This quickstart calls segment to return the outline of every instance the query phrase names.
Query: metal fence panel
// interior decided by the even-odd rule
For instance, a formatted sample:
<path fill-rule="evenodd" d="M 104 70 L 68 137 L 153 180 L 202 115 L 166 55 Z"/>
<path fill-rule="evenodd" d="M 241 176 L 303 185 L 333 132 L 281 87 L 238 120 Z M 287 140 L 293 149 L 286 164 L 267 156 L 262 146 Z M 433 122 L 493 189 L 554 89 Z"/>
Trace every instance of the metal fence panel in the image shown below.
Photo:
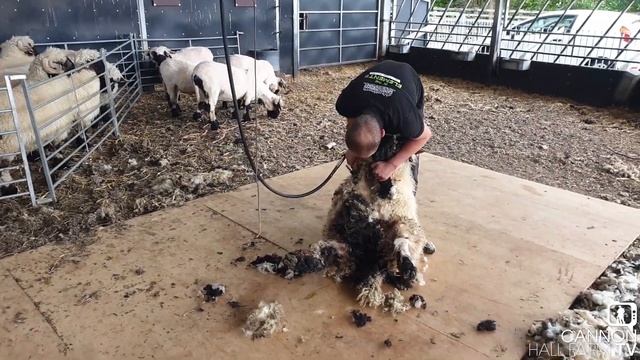
<path fill-rule="evenodd" d="M 297 53 L 300 68 L 305 68 L 372 60 L 377 59 L 378 51 L 379 0 L 367 0 L 349 1 L 341 0 L 321 1 L 301 0 L 299 14 L 299 30 L 297 35 L 299 47 Z"/>
<path fill-rule="evenodd" d="M 56 189 L 109 137 L 119 135 L 119 125 L 141 94 L 141 84 L 136 56 L 136 42 L 132 36 L 128 39 L 108 41 L 37 44 L 41 46 L 54 46 L 66 49 L 102 48 L 97 58 L 70 71 L 42 81 L 28 79 L 25 75 L 8 77 L 6 93 L 13 110 L 14 127 L 0 142 L 5 145 L 10 141 L 21 144 L 18 154 L 6 154 L 7 147 L 2 147 L 0 157 L 8 158 L 9 167 L 2 166 L 2 170 L 12 170 L 11 179 L 20 169 L 23 179 L 11 181 L 18 184 L 18 193 L 13 196 L 30 195 L 33 204 L 56 201 Z M 0 110 L 0 117 L 3 128 L 12 120 Z M 2 171 L 2 185 L 7 185 L 5 180 L 9 178 L 8 171 Z M 31 162 L 27 157 L 28 152 L 33 157 Z M 22 158 L 22 165 L 16 160 Z"/>
<path fill-rule="evenodd" d="M 518 61 L 534 61 L 622 70 L 640 74 L 640 15 L 628 12 L 640 0 L 630 0 L 618 11 L 599 10 L 605 0 L 600 0 L 589 9 L 577 8 L 575 0 L 566 2 L 559 8 L 550 10 L 551 2 L 546 0 L 535 10 L 523 10 L 525 0 L 510 3 L 508 10 L 502 9 L 500 18 L 504 16 L 504 26 L 499 47 L 499 58 Z M 416 16 L 416 3 L 412 1 L 394 0 L 393 5 L 394 13 L 390 28 L 390 44 L 406 52 L 410 46 L 449 50 L 454 52 L 489 53 L 491 44 L 491 31 L 494 24 L 492 0 L 488 0 L 481 5 L 474 1 L 474 7 L 468 6 L 472 1 L 465 2 L 463 7 L 452 7 L 453 0 L 444 8 L 432 8 L 420 21 L 420 15 Z"/>
<path fill-rule="evenodd" d="M 25 120 L 24 118 L 20 118 L 20 109 L 24 107 L 24 102 L 16 100 L 16 95 L 13 89 L 12 81 L 18 81 L 25 77 L 22 75 L 7 76 L 3 80 L 5 85 L 0 88 L 0 200 L 4 200 L 24 196 L 29 196 L 33 205 L 37 204 L 28 161 L 22 136 L 22 129 L 20 121 Z"/>

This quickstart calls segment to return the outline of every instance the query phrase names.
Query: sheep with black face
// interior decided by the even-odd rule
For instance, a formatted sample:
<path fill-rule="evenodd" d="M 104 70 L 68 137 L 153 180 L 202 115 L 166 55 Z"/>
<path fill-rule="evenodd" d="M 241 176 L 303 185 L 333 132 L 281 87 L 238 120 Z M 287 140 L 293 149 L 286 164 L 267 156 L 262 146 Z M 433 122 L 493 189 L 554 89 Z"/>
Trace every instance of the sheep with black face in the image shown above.
<path fill-rule="evenodd" d="M 208 117 L 211 122 L 212 129 L 218 129 L 219 125 L 215 112 L 215 107 L 218 101 L 233 101 L 230 84 L 230 82 L 226 65 L 215 62 L 202 62 L 196 66 L 193 72 L 193 82 L 196 89 L 196 95 L 198 103 L 198 110 L 194 115 L 194 119 L 199 119 L 203 117 Z M 232 67 L 232 72 L 235 90 L 238 101 L 245 106 L 245 110 L 244 121 L 250 120 L 249 113 L 252 101 L 257 99 L 266 106 L 268 118 L 277 118 L 283 105 L 283 101 L 281 97 L 271 92 L 266 84 L 260 82 L 256 83 L 253 77 L 248 76 L 247 71 L 243 69 Z"/>
<path fill-rule="evenodd" d="M 181 113 L 181 109 L 178 103 L 180 93 L 186 93 L 191 94 L 195 93 L 195 88 L 192 79 L 192 75 L 195 67 L 199 62 L 213 61 L 213 54 L 208 48 L 202 47 L 190 47 L 175 51 L 163 46 L 151 48 L 149 54 L 154 63 L 158 66 L 167 95 L 167 99 L 171 112 L 172 116 L 177 117 Z"/>

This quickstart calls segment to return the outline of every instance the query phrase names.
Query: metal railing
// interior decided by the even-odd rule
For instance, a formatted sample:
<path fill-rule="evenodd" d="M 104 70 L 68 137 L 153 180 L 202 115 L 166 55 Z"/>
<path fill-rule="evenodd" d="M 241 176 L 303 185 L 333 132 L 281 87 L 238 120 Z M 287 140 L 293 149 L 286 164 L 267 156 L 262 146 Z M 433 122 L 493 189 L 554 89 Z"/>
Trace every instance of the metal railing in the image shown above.
<path fill-rule="evenodd" d="M 30 196 L 33 205 L 37 205 L 28 161 L 24 143 L 21 138 L 21 134 L 20 121 L 16 99 L 13 88 L 12 81 L 17 81 L 26 77 L 23 75 L 8 75 L 4 77 L 5 87 L 0 88 L 0 191 L 0 200 L 9 199 L 24 196 Z"/>
<path fill-rule="evenodd" d="M 131 34 L 130 39 L 86 42 L 46 43 L 37 46 L 54 46 L 70 50 L 101 47 L 99 57 L 68 72 L 43 81 L 35 81 L 23 75 L 6 76 L 6 102 L 0 102 L 0 120 L 2 128 L 12 128 L 3 132 L 0 141 L 0 154 L 2 175 L 0 186 L 3 190 L 2 199 L 28 195 L 34 205 L 55 201 L 57 188 L 105 141 L 112 136 L 119 137 L 121 123 L 143 92 L 136 55 L 138 51 L 136 39 Z M 47 191 L 40 191 L 43 186 Z"/>
<path fill-rule="evenodd" d="M 629 9 L 637 7 L 640 0 L 628 0 L 618 12 L 599 10 L 606 0 L 599 0 L 591 9 L 577 9 L 575 0 L 567 2 L 562 8 L 549 10 L 550 1 L 546 0 L 535 10 L 523 11 L 524 1 L 514 2 L 509 10 L 502 9 L 501 14 L 503 24 L 501 40 L 497 46 L 498 55 L 504 59 L 546 62 L 578 66 L 586 66 L 629 71 L 636 74 L 640 73 L 640 15 L 630 13 Z M 494 13 L 493 2 L 488 0 L 479 7 L 470 8 L 468 0 L 463 7 L 451 8 L 452 0 L 443 8 L 430 8 L 427 14 L 414 15 L 416 7 L 409 8 L 411 1 L 394 0 L 394 11 L 389 32 L 390 44 L 448 50 L 456 52 L 489 53 L 491 49 L 491 38 L 494 25 Z"/>

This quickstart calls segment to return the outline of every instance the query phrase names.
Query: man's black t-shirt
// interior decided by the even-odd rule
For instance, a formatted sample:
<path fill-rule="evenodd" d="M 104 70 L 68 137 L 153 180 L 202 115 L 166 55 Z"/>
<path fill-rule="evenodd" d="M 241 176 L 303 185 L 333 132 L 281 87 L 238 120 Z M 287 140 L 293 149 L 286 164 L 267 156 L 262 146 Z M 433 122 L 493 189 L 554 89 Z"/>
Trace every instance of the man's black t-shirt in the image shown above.
<path fill-rule="evenodd" d="M 424 90 L 418 75 L 410 65 L 396 61 L 386 60 L 367 70 L 350 82 L 340 95 L 336 103 L 336 110 L 344 117 L 356 117 L 366 112 L 374 112 L 382 122 L 382 126 L 387 134 L 397 135 L 401 138 L 408 139 L 416 138 L 424 132 L 424 118 L 423 114 L 424 96 Z"/>

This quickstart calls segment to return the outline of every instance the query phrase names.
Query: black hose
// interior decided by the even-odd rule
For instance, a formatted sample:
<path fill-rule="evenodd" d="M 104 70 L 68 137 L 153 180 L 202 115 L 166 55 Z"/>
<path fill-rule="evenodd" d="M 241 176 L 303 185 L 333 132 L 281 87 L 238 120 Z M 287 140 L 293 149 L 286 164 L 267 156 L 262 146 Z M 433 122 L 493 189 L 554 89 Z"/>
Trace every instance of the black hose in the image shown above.
<path fill-rule="evenodd" d="M 345 160 L 344 155 L 327 177 L 321 184 L 309 191 L 299 194 L 290 194 L 284 193 L 270 186 L 265 180 L 259 172 L 252 157 L 245 137 L 244 130 L 240 116 L 240 110 L 238 105 L 232 71 L 230 63 L 230 57 L 228 47 L 226 29 L 225 17 L 224 0 L 219 0 L 220 8 L 221 30 L 225 57 L 233 102 L 236 116 L 235 117 L 238 125 L 240 136 L 245 154 L 249 162 L 250 166 L 255 174 L 257 179 L 271 192 L 279 196 L 287 198 L 302 198 L 314 194 L 325 186 L 335 174 Z M 253 56 L 257 56 L 255 52 Z M 253 28 L 255 32 L 257 29 Z"/>

